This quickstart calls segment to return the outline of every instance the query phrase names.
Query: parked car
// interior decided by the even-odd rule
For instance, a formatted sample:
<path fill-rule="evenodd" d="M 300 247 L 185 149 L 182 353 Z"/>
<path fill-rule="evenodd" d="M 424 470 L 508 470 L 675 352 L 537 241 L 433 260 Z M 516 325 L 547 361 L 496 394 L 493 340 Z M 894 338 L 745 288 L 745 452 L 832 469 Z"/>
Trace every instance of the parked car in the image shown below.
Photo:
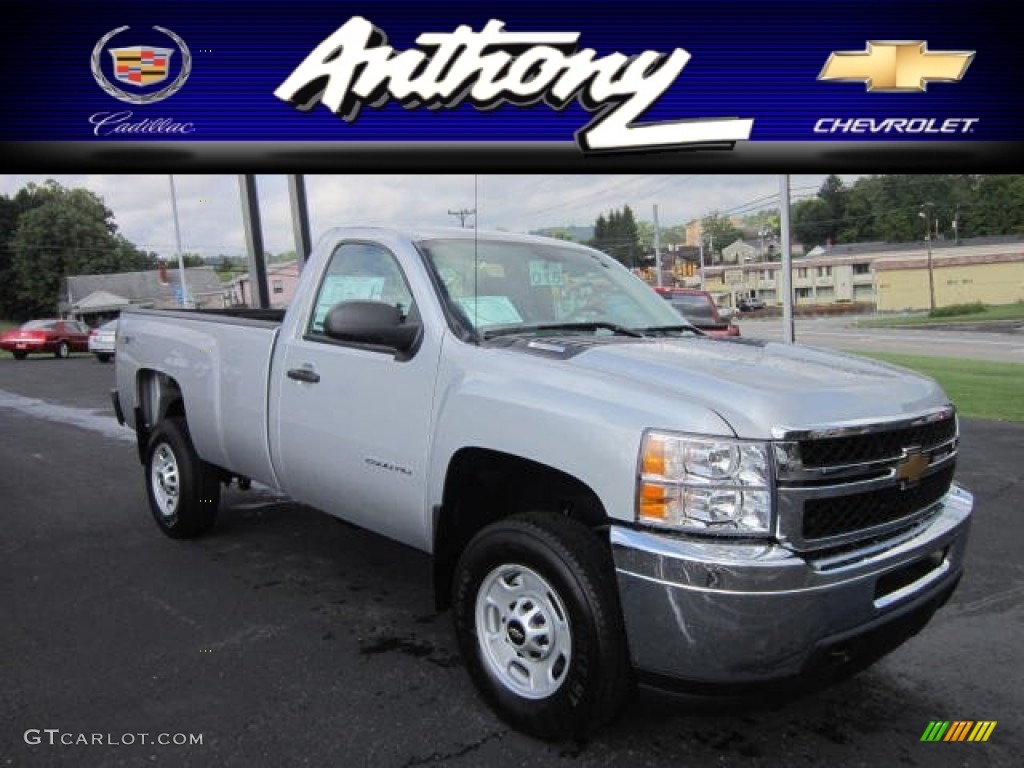
<path fill-rule="evenodd" d="M 749 312 L 764 309 L 766 305 L 762 299 L 755 297 L 740 297 L 737 301 L 737 307 L 740 312 Z"/>
<path fill-rule="evenodd" d="M 676 311 L 695 327 L 711 336 L 720 337 L 733 337 L 740 336 L 740 328 L 722 315 L 709 292 L 693 289 L 671 288 L 656 289 L 672 306 Z"/>
<path fill-rule="evenodd" d="M 918 632 L 954 591 L 963 571 L 974 499 L 954 483 L 959 441 L 955 408 L 937 383 L 921 375 L 858 357 L 782 343 L 731 344 L 696 333 L 652 289 L 611 257 L 581 245 L 543 238 L 461 229 L 400 231 L 378 228 L 342 228 L 322 234 L 287 310 L 128 310 L 120 316 L 113 412 L 135 431 L 150 511 L 157 526 L 174 539 L 198 536 L 214 524 L 224 484 L 257 481 L 302 502 L 431 554 L 436 607 L 452 607 L 454 630 L 466 670 L 489 704 L 511 725 L 541 738 L 583 737 L 605 725 L 626 702 L 632 682 L 732 692 L 746 684 L 788 686 L 794 678 L 822 682 L 864 666 Z M 658 736 L 657 722 L 640 737 Z"/>
<path fill-rule="evenodd" d="M 100 363 L 108 363 L 115 354 L 116 334 L 118 320 L 114 319 L 90 331 L 88 342 L 88 350 L 95 354 Z"/>
<path fill-rule="evenodd" d="M 40 319 L 27 322 L 17 329 L 5 332 L 0 338 L 0 348 L 11 352 L 16 359 L 23 360 L 30 354 L 43 353 L 51 353 L 60 358 L 68 358 L 72 352 L 88 352 L 88 327 L 80 321 L 56 319 Z"/>

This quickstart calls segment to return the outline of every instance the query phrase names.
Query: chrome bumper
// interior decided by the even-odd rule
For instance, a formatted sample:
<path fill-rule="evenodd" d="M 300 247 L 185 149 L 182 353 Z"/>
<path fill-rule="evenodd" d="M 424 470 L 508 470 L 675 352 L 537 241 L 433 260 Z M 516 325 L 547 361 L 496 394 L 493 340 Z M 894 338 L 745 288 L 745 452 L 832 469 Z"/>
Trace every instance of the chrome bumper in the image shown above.
<path fill-rule="evenodd" d="M 611 542 L 632 660 L 637 670 L 673 680 L 724 685 L 765 682 L 809 674 L 824 652 L 853 645 L 859 636 L 885 639 L 889 649 L 916 632 L 950 594 L 961 574 L 973 501 L 972 495 L 956 486 L 938 503 L 936 511 L 892 546 L 854 551 L 815 561 L 813 553 L 797 554 L 778 545 L 676 537 L 613 526 Z"/>

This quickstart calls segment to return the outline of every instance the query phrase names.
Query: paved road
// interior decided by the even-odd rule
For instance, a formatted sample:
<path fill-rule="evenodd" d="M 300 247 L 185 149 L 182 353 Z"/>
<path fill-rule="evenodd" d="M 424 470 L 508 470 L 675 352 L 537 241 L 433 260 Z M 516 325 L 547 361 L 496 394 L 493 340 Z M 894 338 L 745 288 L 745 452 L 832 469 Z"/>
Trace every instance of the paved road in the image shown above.
<path fill-rule="evenodd" d="M 40 360 L 0 363 L 0 766 L 289 766 L 631 766 L 1017 766 L 1024 741 L 1024 644 L 1020 643 L 1024 593 L 1020 501 L 1024 426 L 966 421 L 960 477 L 977 495 L 978 509 L 963 586 L 923 633 L 868 671 L 839 686 L 798 699 L 668 699 L 645 693 L 637 696 L 622 719 L 590 743 L 542 744 L 508 730 L 478 701 L 457 656 L 448 614 L 434 614 L 427 557 L 266 493 L 229 491 L 217 528 L 201 541 L 178 542 L 163 538 L 149 518 L 134 444 L 112 425 L 106 397 L 113 369 L 88 359 Z M 122 739 L 124 734 L 202 734 L 198 745 L 81 745 L 25 744 L 26 729 L 48 729 Z M 990 742 L 982 744 L 921 744 L 920 735 L 933 719 L 997 719 Z"/>
<path fill-rule="evenodd" d="M 848 318 L 798 318 L 794 327 L 797 343 L 850 351 L 874 351 L 992 361 L 1024 363 L 1024 331 L 990 332 L 981 331 L 896 328 L 874 329 L 853 327 L 855 320 Z M 737 321 L 744 336 L 780 341 L 783 337 L 783 327 L 781 318 L 751 319 L 740 316 Z"/>

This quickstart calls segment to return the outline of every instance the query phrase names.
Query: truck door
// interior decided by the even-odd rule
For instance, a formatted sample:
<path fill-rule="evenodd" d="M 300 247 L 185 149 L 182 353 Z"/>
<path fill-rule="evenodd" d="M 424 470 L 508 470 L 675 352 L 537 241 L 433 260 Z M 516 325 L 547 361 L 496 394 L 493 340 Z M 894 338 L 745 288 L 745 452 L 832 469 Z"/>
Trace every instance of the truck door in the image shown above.
<path fill-rule="evenodd" d="M 350 242 L 339 245 L 330 258 L 305 327 L 283 340 L 272 369 L 278 411 L 271 416 L 273 458 L 283 489 L 293 497 L 335 515 L 417 547 L 425 548 L 423 518 L 432 398 L 440 347 L 440 335 L 424 331 L 419 347 L 407 360 L 388 352 L 332 340 L 323 334 L 323 321 L 330 307 L 349 300 L 376 300 L 398 305 L 411 321 L 417 321 L 419 310 L 396 256 L 380 243 Z"/>

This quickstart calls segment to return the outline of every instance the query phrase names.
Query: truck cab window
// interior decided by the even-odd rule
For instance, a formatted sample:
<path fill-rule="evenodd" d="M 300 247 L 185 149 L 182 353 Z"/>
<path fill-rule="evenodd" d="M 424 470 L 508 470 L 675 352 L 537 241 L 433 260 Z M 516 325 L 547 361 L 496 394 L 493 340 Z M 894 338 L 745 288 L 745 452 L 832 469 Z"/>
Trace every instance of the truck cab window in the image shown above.
<path fill-rule="evenodd" d="M 309 331 L 315 334 L 322 333 L 324 320 L 331 308 L 346 301 L 365 300 L 379 301 L 399 308 L 406 319 L 414 310 L 413 299 L 404 275 L 393 254 L 381 245 L 369 243 L 344 243 L 337 248 L 333 254 L 318 292 L 314 311 L 311 317 Z"/>

